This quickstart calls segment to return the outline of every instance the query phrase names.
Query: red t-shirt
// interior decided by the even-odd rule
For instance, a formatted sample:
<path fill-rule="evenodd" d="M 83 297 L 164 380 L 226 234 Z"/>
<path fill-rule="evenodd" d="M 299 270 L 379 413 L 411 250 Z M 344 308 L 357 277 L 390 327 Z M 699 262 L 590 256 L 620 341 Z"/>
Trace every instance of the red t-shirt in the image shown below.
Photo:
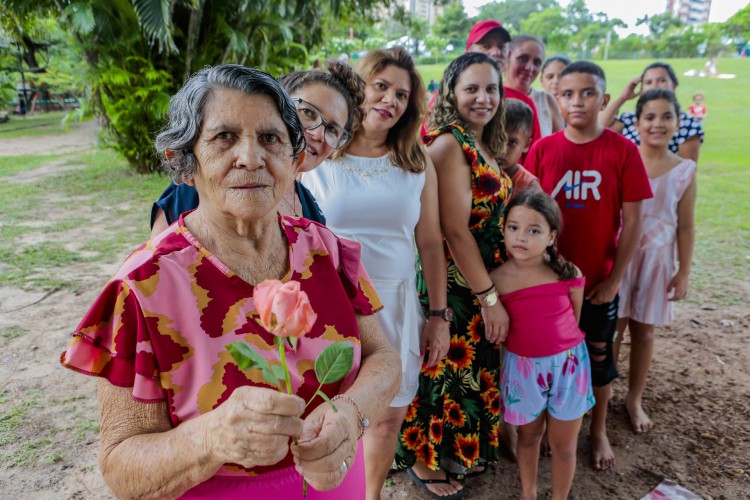
<path fill-rule="evenodd" d="M 511 200 L 523 191 L 526 190 L 533 181 L 538 181 L 538 179 L 521 165 L 518 165 L 518 167 L 511 177 L 511 180 L 513 184 L 513 188 Z"/>
<path fill-rule="evenodd" d="M 617 240 L 621 222 L 621 210 L 623 202 L 635 202 L 653 197 L 648 177 L 638 149 L 632 142 L 610 129 L 605 129 L 599 137 L 585 144 L 576 144 L 566 138 L 563 130 L 541 139 L 530 150 L 524 166 L 539 179 L 541 188 L 557 201 L 563 216 L 563 225 L 558 244 L 560 254 L 578 266 L 586 278 L 586 293 L 609 276 L 616 256 Z"/>
<path fill-rule="evenodd" d="M 530 106 L 533 114 L 533 120 L 531 132 L 530 143 L 533 145 L 535 141 L 541 138 L 541 132 L 536 107 L 532 99 L 525 94 L 516 90 L 504 86 L 504 98 L 512 98 L 520 100 Z M 426 120 L 430 109 L 434 106 L 435 98 L 437 94 L 437 90 L 435 90 L 428 105 L 427 110 L 423 119 L 421 131 L 421 137 L 424 137 L 428 132 Z M 526 153 L 520 157 L 519 163 L 523 164 L 526 157 Z"/>

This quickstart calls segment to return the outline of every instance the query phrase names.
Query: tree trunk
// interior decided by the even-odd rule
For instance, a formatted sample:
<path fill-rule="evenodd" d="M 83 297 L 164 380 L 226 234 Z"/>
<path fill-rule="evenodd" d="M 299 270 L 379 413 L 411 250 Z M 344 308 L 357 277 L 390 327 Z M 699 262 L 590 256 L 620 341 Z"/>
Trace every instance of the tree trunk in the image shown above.
<path fill-rule="evenodd" d="M 183 77 L 183 81 L 187 81 L 192 73 L 193 54 L 199 37 L 203 13 L 205 4 L 205 0 L 197 0 L 197 7 L 191 11 L 188 30 L 188 35 L 186 51 L 185 70 Z"/>

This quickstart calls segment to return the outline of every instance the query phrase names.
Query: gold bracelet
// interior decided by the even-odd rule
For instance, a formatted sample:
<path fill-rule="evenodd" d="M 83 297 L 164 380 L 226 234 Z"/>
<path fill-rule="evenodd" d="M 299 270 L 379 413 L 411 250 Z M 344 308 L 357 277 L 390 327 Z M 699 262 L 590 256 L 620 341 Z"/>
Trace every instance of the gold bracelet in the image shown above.
<path fill-rule="evenodd" d="M 330 399 L 333 401 L 342 400 L 351 404 L 354 408 L 357 414 L 358 418 L 358 422 L 360 430 L 359 437 L 358 435 L 357 440 L 361 439 L 366 429 L 370 425 L 369 419 L 366 418 L 353 398 L 345 394 L 339 394 Z"/>

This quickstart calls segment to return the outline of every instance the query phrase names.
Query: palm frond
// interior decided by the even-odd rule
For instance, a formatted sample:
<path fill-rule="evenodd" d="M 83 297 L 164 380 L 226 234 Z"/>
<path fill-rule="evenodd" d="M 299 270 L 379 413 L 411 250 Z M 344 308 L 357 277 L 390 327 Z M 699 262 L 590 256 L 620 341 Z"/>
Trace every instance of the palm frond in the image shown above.
<path fill-rule="evenodd" d="M 96 25 L 92 5 L 88 2 L 79 1 L 72 3 L 65 8 L 62 15 L 67 18 L 75 32 L 84 35 L 90 34 L 94 29 Z"/>
<path fill-rule="evenodd" d="M 158 41 L 160 45 L 160 49 L 166 45 L 168 52 L 179 52 L 174 42 L 172 35 L 172 2 L 169 0 L 132 0 L 134 10 L 135 10 L 140 26 L 148 36 Z"/>

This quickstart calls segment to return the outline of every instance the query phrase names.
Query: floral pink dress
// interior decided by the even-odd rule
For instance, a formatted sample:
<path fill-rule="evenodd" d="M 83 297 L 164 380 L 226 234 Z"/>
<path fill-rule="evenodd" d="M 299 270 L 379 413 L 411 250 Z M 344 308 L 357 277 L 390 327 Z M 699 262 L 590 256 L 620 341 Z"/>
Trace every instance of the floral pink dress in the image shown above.
<path fill-rule="evenodd" d="M 64 366 L 85 374 L 103 377 L 115 386 L 132 388 L 132 399 L 145 404 L 167 402 L 173 427 L 211 411 L 224 402 L 237 387 L 249 385 L 277 389 L 264 379 L 258 369 L 244 373 L 234 364 L 226 345 L 240 339 L 250 343 L 272 364 L 280 362 L 274 338 L 259 325 L 253 301 L 253 286 L 244 281 L 204 248 L 187 229 L 182 217 L 167 230 L 132 253 L 119 271 L 106 285 L 76 330 L 71 344 L 60 358 Z M 359 244 L 337 237 L 323 226 L 305 219 L 280 217 L 279 222 L 289 243 L 290 269 L 282 281 L 297 280 L 307 294 L 318 317 L 313 329 L 299 341 L 297 350 L 286 353 L 294 393 L 306 400 L 310 400 L 318 386 L 313 363 L 322 349 L 335 342 L 349 342 L 354 348 L 354 363 L 348 375 L 339 382 L 325 385 L 322 390 L 330 397 L 346 391 L 356 378 L 362 360 L 356 314 L 371 315 L 382 307 L 359 258 Z M 302 495 L 301 478 L 294 470 L 291 452 L 274 466 L 247 468 L 226 463 L 212 479 L 188 492 L 185 497 L 198 498 L 202 491 L 212 498 L 263 497 L 264 490 L 276 498 L 295 498 Z M 340 488 L 355 496 L 364 491 L 362 460 L 360 455 Z M 318 396 L 307 409 L 305 416 L 323 401 Z M 318 496 L 310 489 L 307 498 L 326 498 Z M 289 485 L 288 495 L 284 493 L 284 483 Z"/>

